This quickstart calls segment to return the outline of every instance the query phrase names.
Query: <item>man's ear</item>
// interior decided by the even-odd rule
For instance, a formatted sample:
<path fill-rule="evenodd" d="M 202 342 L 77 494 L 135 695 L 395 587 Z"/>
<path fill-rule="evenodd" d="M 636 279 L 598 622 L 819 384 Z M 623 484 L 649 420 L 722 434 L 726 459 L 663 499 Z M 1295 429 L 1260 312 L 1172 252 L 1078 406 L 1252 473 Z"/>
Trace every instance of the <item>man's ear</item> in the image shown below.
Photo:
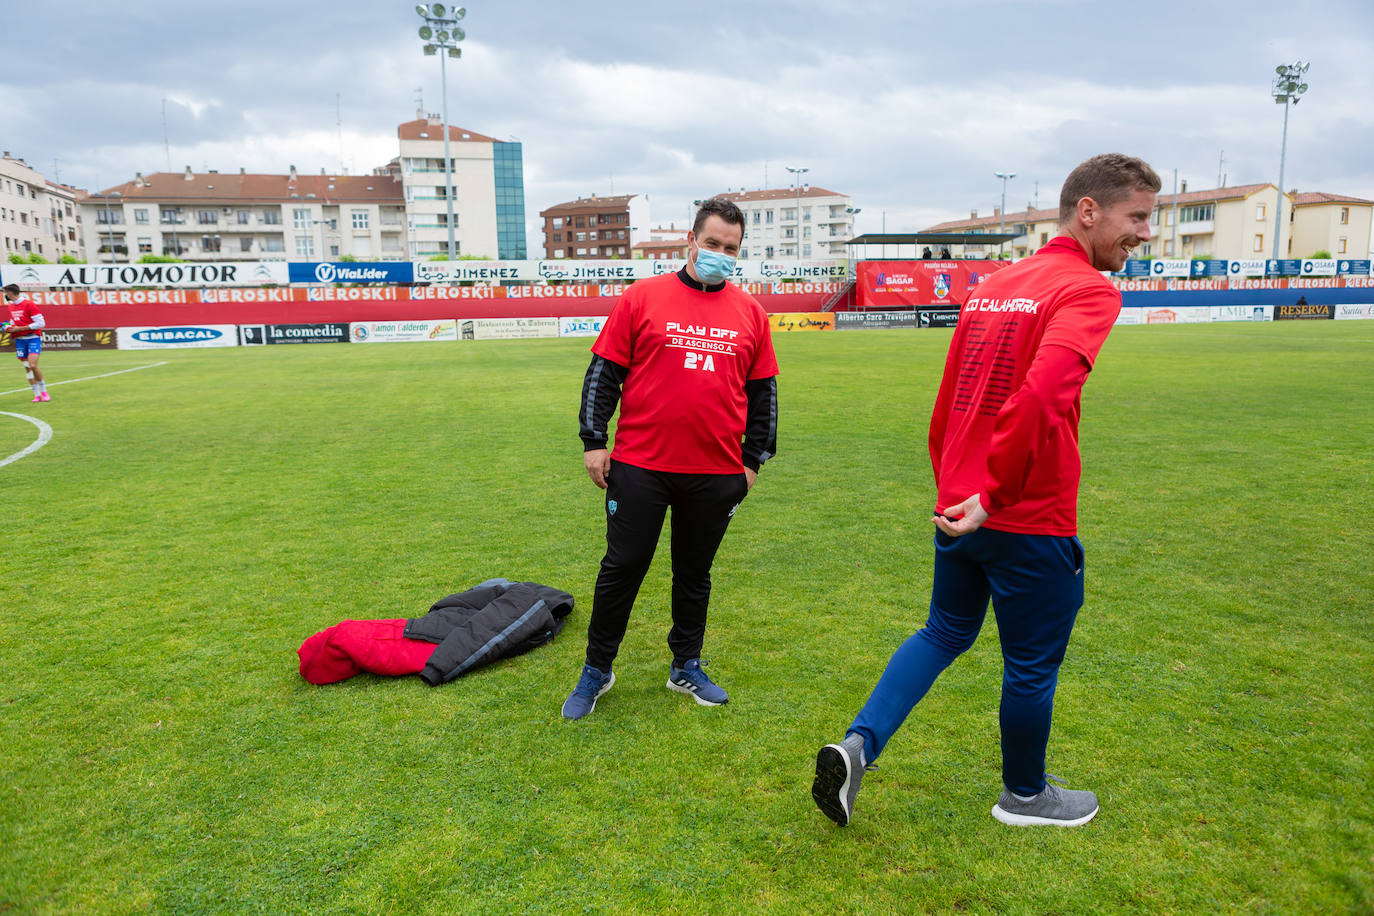
<path fill-rule="evenodd" d="M 1101 208 L 1093 198 L 1087 196 L 1080 198 L 1076 206 L 1077 215 L 1081 224 L 1085 226 L 1092 226 L 1101 214 Z"/>

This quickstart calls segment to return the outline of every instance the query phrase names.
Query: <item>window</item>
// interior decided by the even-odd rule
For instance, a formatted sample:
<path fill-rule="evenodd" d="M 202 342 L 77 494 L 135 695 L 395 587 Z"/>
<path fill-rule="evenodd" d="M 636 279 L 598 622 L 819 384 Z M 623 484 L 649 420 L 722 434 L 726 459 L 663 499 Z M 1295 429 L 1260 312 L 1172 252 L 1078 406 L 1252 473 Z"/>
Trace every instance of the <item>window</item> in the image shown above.
<path fill-rule="evenodd" d="M 151 237 L 139 237 L 137 240 L 137 248 L 140 253 L 145 254 L 150 254 L 153 250 Z"/>
<path fill-rule="evenodd" d="M 1337 241 L 1337 254 L 1343 254 L 1347 253 L 1347 249 L 1348 241 L 1347 237 L 1339 237 Z"/>
<path fill-rule="evenodd" d="M 297 236 L 295 240 L 295 251 L 298 256 L 309 257 L 314 257 L 314 238 L 307 236 Z"/>
<path fill-rule="evenodd" d="M 340 249 L 338 245 L 330 245 L 330 257 L 335 258 L 339 256 Z"/>
<path fill-rule="evenodd" d="M 576 241 L 585 242 L 587 233 L 585 232 L 576 232 Z"/>
<path fill-rule="evenodd" d="M 762 211 L 754 211 L 752 215 L 753 217 L 752 222 L 756 225 L 760 224 L 762 215 Z"/>
<path fill-rule="evenodd" d="M 1253 240 L 1252 251 L 1257 252 L 1262 252 L 1264 249 L 1264 236 L 1261 234 L 1255 234 Z"/>
<path fill-rule="evenodd" d="M 273 209 L 264 209 L 262 216 L 262 223 L 269 225 L 281 225 L 281 214 L 279 210 Z"/>
<path fill-rule="evenodd" d="M 556 217 L 552 219 L 552 229 L 557 230 L 563 228 L 563 219 L 560 217 Z"/>
<path fill-rule="evenodd" d="M 596 231 L 591 231 L 588 233 L 589 241 L 596 241 L 598 234 Z"/>
<path fill-rule="evenodd" d="M 578 257 L 585 257 L 586 253 L 586 247 L 580 247 L 575 250 Z"/>
<path fill-rule="evenodd" d="M 1349 223 L 1349 207 L 1341 207 L 1339 213 L 1339 222 L 1341 225 L 1345 225 Z"/>
<path fill-rule="evenodd" d="M 112 210 L 102 209 L 97 212 L 97 223 L 101 225 L 115 225 L 123 223 L 123 215 L 122 210 Z M 27 222 L 27 214 L 21 214 L 21 222 Z"/>
<path fill-rule="evenodd" d="M 765 258 L 773 258 L 775 250 L 773 246 L 767 246 L 765 249 Z"/>
<path fill-rule="evenodd" d="M 1046 245 L 1048 241 L 1048 232 L 1040 232 L 1040 240 L 1039 244 L 1042 246 Z"/>
<path fill-rule="evenodd" d="M 284 252 L 284 241 L 281 237 L 270 236 L 264 239 L 263 247 L 264 251 L 273 252 Z"/>
<path fill-rule="evenodd" d="M 211 209 L 202 209 L 197 212 L 198 223 L 213 225 L 218 223 L 218 211 Z"/>
<path fill-rule="evenodd" d="M 250 252 L 252 249 L 252 237 L 240 237 L 240 252 Z"/>
<path fill-rule="evenodd" d="M 1174 257 L 1174 244 L 1172 240 L 1164 242 L 1164 253 L 1165 257 Z"/>
<path fill-rule="evenodd" d="M 145 225 L 149 224 L 149 211 L 146 209 L 140 208 L 134 210 L 135 222 L 140 225 Z"/>
<path fill-rule="evenodd" d="M 766 211 L 766 223 L 770 225 L 774 223 L 774 215 L 775 211 L 770 209 Z"/>
<path fill-rule="evenodd" d="M 352 224 L 353 229 L 358 230 L 365 230 L 369 229 L 369 213 L 365 210 L 353 210 L 351 214 Z"/>
<path fill-rule="evenodd" d="M 236 220 L 238 225 L 247 225 L 250 223 L 251 211 L 247 210 L 238 210 L 236 213 Z"/>
<path fill-rule="evenodd" d="M 180 207 L 160 207 L 160 222 L 164 224 L 184 224 L 185 218 Z"/>
<path fill-rule="evenodd" d="M 803 247 L 803 256 L 810 256 L 812 253 L 812 246 L 809 244 L 805 244 Z"/>
<path fill-rule="evenodd" d="M 1263 202 L 1258 202 L 1256 205 L 1256 221 L 1262 221 L 1266 219 L 1267 205 Z"/>
<path fill-rule="evenodd" d="M 217 236 L 202 236 L 201 243 L 201 250 L 207 252 L 221 252 L 221 239 Z"/>
<path fill-rule="evenodd" d="M 1180 209 L 1180 222 L 1188 222 L 1209 221 L 1213 219 L 1214 213 L 1214 204 L 1204 204 L 1185 207 Z"/>
<path fill-rule="evenodd" d="M 618 230 L 616 235 L 617 239 L 622 239 L 622 240 L 626 238 L 625 230 Z"/>
<path fill-rule="evenodd" d="M 564 249 L 559 248 L 554 250 L 552 257 L 556 259 L 563 259 L 565 255 Z"/>
<path fill-rule="evenodd" d="M 296 208 L 292 210 L 293 216 L 293 228 L 298 229 L 307 229 L 311 228 L 311 221 L 309 209 L 301 208 Z"/>
<path fill-rule="evenodd" d="M 575 218 L 575 226 L 581 228 L 585 227 L 585 218 L 580 216 Z"/>

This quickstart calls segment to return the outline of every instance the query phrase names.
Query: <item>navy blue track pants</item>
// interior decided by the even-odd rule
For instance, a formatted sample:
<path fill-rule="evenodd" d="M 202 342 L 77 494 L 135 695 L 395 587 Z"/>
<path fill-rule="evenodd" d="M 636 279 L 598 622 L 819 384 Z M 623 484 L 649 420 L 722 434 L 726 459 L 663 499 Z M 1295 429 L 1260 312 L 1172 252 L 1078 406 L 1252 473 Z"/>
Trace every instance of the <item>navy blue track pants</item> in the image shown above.
<path fill-rule="evenodd" d="M 927 624 L 898 648 L 849 732 L 863 735 L 867 761 L 873 761 L 943 670 L 975 642 L 991 600 L 999 632 L 1004 666 L 1000 719 L 1004 785 L 1016 794 L 1030 796 L 1044 788 L 1044 768 L 1057 676 L 1083 596 L 1084 553 L 1077 537 L 1018 534 L 982 528 L 958 539 L 936 531 L 932 594 Z"/>

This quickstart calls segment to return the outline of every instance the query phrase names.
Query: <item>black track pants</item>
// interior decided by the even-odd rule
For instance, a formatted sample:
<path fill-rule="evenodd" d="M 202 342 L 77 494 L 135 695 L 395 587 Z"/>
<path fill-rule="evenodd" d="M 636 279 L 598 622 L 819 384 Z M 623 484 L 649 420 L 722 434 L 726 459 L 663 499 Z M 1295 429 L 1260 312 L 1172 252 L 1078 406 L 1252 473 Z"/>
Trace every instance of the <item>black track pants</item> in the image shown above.
<path fill-rule="evenodd" d="M 710 568 L 735 509 L 748 491 L 745 474 L 684 474 L 648 470 L 612 460 L 606 494 L 607 546 L 596 584 L 588 634 L 587 665 L 609 672 L 625 633 L 636 596 L 653 558 L 667 510 L 671 507 L 672 603 L 673 625 L 667 639 L 676 665 L 701 656 L 711 584 Z"/>

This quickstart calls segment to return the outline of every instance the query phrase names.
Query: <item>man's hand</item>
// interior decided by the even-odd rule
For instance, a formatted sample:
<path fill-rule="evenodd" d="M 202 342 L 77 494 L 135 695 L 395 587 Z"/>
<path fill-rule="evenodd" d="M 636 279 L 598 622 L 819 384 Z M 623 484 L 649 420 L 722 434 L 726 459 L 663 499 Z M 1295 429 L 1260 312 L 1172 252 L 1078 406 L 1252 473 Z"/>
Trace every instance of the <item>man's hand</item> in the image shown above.
<path fill-rule="evenodd" d="M 977 530 L 989 516 L 981 504 L 979 494 L 975 493 L 957 506 L 949 506 L 943 514 L 934 515 L 931 520 L 940 530 L 952 537 L 959 537 Z M 956 519 L 952 522 L 945 516 L 952 516 Z"/>
<path fill-rule="evenodd" d="M 744 471 L 746 477 L 747 487 L 747 491 L 751 490 L 758 476 L 758 472 L 746 467 L 745 466 Z"/>
<path fill-rule="evenodd" d="M 603 490 L 607 488 L 606 478 L 610 468 L 610 454 L 608 449 L 592 449 L 584 452 L 584 465 L 593 483 L 599 488 Z"/>

